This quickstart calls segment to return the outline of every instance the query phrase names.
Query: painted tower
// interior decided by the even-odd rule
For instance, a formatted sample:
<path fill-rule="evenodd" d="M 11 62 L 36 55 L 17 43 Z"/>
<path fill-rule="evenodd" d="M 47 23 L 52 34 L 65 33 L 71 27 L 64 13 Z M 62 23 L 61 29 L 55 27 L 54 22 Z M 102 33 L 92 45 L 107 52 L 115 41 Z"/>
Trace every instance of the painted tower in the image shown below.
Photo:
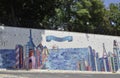
<path fill-rule="evenodd" d="M 26 52 L 25 56 L 28 57 L 29 57 L 29 50 L 34 50 L 35 51 L 35 46 L 33 42 L 32 36 L 32 32 L 30 28 L 30 33 L 29 40 L 26 45 Z M 33 53 L 35 54 L 35 52 Z"/>
<path fill-rule="evenodd" d="M 2 60 L 2 55 L 0 53 L 0 68 L 2 68 L 2 64 L 3 58 Z"/>
<path fill-rule="evenodd" d="M 108 52 L 108 57 L 109 67 L 109 71 L 113 71 L 113 63 L 112 58 L 113 60 L 113 56 L 112 52 Z"/>
<path fill-rule="evenodd" d="M 42 55 L 43 49 L 43 45 L 40 43 L 36 48 L 36 56 L 37 68 L 40 68 L 42 64 Z"/>
<path fill-rule="evenodd" d="M 88 69 L 86 70 L 91 71 L 92 71 L 92 59 L 91 61 L 92 53 L 92 47 L 91 46 L 87 47 L 89 48 L 88 59 Z"/>
<path fill-rule="evenodd" d="M 95 60 L 96 56 L 96 53 L 94 49 L 92 49 L 92 54 L 91 58 L 92 62 L 92 70 L 95 71 L 96 71 L 96 63 L 95 65 L 96 61 L 95 63 L 96 59 Z"/>
<path fill-rule="evenodd" d="M 34 57 L 36 55 L 35 50 L 35 46 L 33 42 L 32 36 L 32 32 L 30 28 L 30 33 L 29 40 L 25 46 L 24 49 L 25 47 L 25 54 L 24 52 L 25 56 L 24 54 L 25 58 L 24 56 L 25 59 L 24 64 L 24 68 L 29 69 L 30 67 L 29 68 L 30 64 L 29 66 L 30 59 L 29 61 L 31 53 L 33 56 Z M 29 52 L 32 51 L 34 53 Z M 35 66 L 35 65 L 34 64 L 34 66 Z"/>
<path fill-rule="evenodd" d="M 107 72 L 107 53 L 105 48 L 105 44 L 103 42 L 103 62 L 104 66 L 103 71 Z"/>
<path fill-rule="evenodd" d="M 99 56 L 97 52 L 95 52 L 95 58 L 94 56 L 95 62 L 96 71 L 100 71 L 100 67 L 99 64 L 100 66 L 99 61 Z"/>
<path fill-rule="evenodd" d="M 114 71 L 117 71 L 119 69 L 120 59 L 119 47 L 117 41 L 115 39 L 113 43 L 113 48 L 114 60 Z"/>
<path fill-rule="evenodd" d="M 15 51 L 16 53 L 16 68 L 18 69 L 22 69 L 23 67 L 23 60 L 24 62 L 23 55 L 23 46 L 19 45 L 16 45 Z"/>

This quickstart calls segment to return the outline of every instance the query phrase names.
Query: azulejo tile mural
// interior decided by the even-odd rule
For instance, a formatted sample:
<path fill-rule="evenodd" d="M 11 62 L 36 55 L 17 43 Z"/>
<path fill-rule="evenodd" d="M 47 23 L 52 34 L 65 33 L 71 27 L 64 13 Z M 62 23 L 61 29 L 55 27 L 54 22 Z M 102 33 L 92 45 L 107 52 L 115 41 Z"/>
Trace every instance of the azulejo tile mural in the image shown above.
<path fill-rule="evenodd" d="M 79 43 L 79 41 L 78 41 L 79 45 L 77 45 L 78 47 L 70 47 L 70 45 L 64 48 L 65 43 L 70 43 L 70 44 L 74 43 L 74 36 L 72 35 L 67 34 L 66 36 L 59 37 L 59 35 L 49 34 L 42 36 L 43 38 L 44 39 L 43 42 L 39 42 L 38 45 L 36 45 L 32 31 L 34 31 L 35 30 L 28 29 L 27 32 L 28 30 L 27 34 L 29 34 L 28 39 L 25 39 L 24 41 L 24 37 L 21 35 L 24 42 L 26 40 L 26 43 L 23 44 L 22 42 L 17 42 L 17 40 L 16 39 L 15 45 L 10 45 L 14 47 L 15 48 L 6 48 L 4 45 L 4 48 L 0 48 L 0 68 L 15 69 L 41 69 L 60 70 L 68 70 L 87 71 L 101 71 L 105 72 L 118 71 L 120 68 L 120 51 L 119 44 L 116 39 L 115 41 L 113 38 L 112 43 L 112 45 L 109 45 L 113 47 L 111 52 L 108 52 L 108 50 L 106 50 L 106 46 L 107 47 L 105 42 L 101 43 L 100 43 L 102 48 L 101 52 L 99 52 L 91 45 L 89 45 L 85 47 L 80 47 L 82 43 Z M 52 46 L 54 45 L 50 43 L 52 42 L 53 43 L 59 44 L 63 43 L 64 44 L 60 46 Z M 88 43 L 89 42 L 91 42 L 88 39 L 90 36 L 89 37 L 87 36 Z M 7 29 L 11 29 L 12 31 L 12 27 Z M 44 41 L 46 41 L 46 45 L 44 42 Z M 47 48 L 50 46 L 51 46 L 51 48 Z M 52 45 L 47 45 L 47 44 L 51 44 Z M 17 29 L 21 30 L 20 28 Z M 17 32 L 18 31 L 14 32 L 17 33 Z M 4 31 L 6 31 L 5 29 Z M 10 39 L 9 41 L 11 41 Z M 42 44 L 44 43 L 44 45 Z M 97 42 L 96 43 L 97 45 Z"/>

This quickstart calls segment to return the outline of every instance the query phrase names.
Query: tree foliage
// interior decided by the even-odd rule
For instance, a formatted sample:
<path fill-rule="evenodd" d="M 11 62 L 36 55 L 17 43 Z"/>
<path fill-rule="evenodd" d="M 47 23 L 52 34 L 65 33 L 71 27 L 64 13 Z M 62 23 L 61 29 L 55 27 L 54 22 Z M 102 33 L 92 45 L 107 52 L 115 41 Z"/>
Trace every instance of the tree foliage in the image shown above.
<path fill-rule="evenodd" d="M 0 23 L 9 26 L 26 27 L 35 28 L 54 29 L 59 29 L 67 31 L 83 32 L 88 33 L 104 34 L 113 35 L 120 35 L 120 3 L 116 4 L 110 4 L 109 8 L 106 8 L 103 3 L 102 0 L 0 0 Z"/>
<path fill-rule="evenodd" d="M 44 0 L 46 1 L 42 0 L 0 0 L 0 22 L 6 25 L 15 26 L 35 27 L 40 28 L 42 27 L 41 23 L 43 19 L 47 16 L 51 16 L 54 15 L 55 1 L 56 0 Z"/>
<path fill-rule="evenodd" d="M 109 11 L 108 9 L 109 14 L 109 18 L 110 24 L 111 25 L 113 29 L 113 33 L 116 35 L 120 35 L 120 3 L 118 4 L 112 4 L 114 3 L 110 4 Z"/>

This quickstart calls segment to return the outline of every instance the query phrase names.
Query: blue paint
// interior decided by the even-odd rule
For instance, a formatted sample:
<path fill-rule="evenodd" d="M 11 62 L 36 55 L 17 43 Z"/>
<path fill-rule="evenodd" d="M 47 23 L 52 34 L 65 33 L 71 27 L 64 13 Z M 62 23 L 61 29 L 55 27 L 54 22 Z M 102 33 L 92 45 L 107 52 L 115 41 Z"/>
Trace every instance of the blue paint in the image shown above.
<path fill-rule="evenodd" d="M 50 42 L 52 40 L 59 42 L 68 41 L 69 42 L 73 41 L 73 40 L 72 36 L 67 36 L 62 38 L 53 36 L 47 36 L 46 39 L 47 42 Z"/>
<path fill-rule="evenodd" d="M 13 67 L 14 65 L 15 67 L 15 51 L 12 49 L 1 49 L 0 52 L 1 57 L 0 58 L 3 60 L 0 61 L 1 65 L 0 68 L 7 68 L 10 69 L 8 68 L 12 69 Z"/>
<path fill-rule="evenodd" d="M 59 49 L 59 52 L 53 52 L 55 51 L 51 49 L 50 51 L 49 49 L 49 53 L 50 53 L 48 57 L 48 61 L 45 63 L 50 65 L 49 66 L 48 68 L 53 70 L 57 69 L 58 70 L 78 70 L 77 66 L 77 62 L 81 61 L 83 59 L 87 61 L 88 61 L 88 48 L 80 48 L 76 49 L 69 48 L 65 49 Z"/>

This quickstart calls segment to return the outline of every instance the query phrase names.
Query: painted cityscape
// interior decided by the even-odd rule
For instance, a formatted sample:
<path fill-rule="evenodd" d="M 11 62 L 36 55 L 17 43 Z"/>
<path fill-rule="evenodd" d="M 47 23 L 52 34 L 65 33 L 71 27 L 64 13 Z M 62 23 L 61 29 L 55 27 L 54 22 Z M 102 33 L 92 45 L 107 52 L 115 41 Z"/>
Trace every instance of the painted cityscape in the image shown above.
<path fill-rule="evenodd" d="M 32 38 L 32 32 L 30 29 L 30 33 L 29 40 L 26 44 L 27 45 L 17 44 L 16 43 L 15 49 L 0 49 L 0 68 L 15 69 L 42 69 L 59 70 L 67 70 L 92 71 L 100 71 L 107 72 L 118 71 L 116 70 L 120 69 L 120 52 L 119 45 L 118 45 L 116 40 L 113 40 L 113 52 L 106 52 L 106 48 L 105 43 L 101 43 L 103 48 L 102 55 L 102 57 L 99 56 L 99 52 L 98 52 L 93 48 L 90 46 L 89 46 L 85 48 L 57 48 L 53 46 L 53 48 L 52 49 L 48 49 L 47 46 L 48 45 L 44 46 L 43 47 L 42 43 L 36 46 L 35 45 Z M 68 42 L 72 42 L 73 40 L 72 36 L 68 36 L 66 37 L 60 38 L 53 36 L 47 36 L 46 39 L 47 42 L 49 42 L 52 40 L 54 40 L 58 42 L 66 41 L 67 40 Z"/>

